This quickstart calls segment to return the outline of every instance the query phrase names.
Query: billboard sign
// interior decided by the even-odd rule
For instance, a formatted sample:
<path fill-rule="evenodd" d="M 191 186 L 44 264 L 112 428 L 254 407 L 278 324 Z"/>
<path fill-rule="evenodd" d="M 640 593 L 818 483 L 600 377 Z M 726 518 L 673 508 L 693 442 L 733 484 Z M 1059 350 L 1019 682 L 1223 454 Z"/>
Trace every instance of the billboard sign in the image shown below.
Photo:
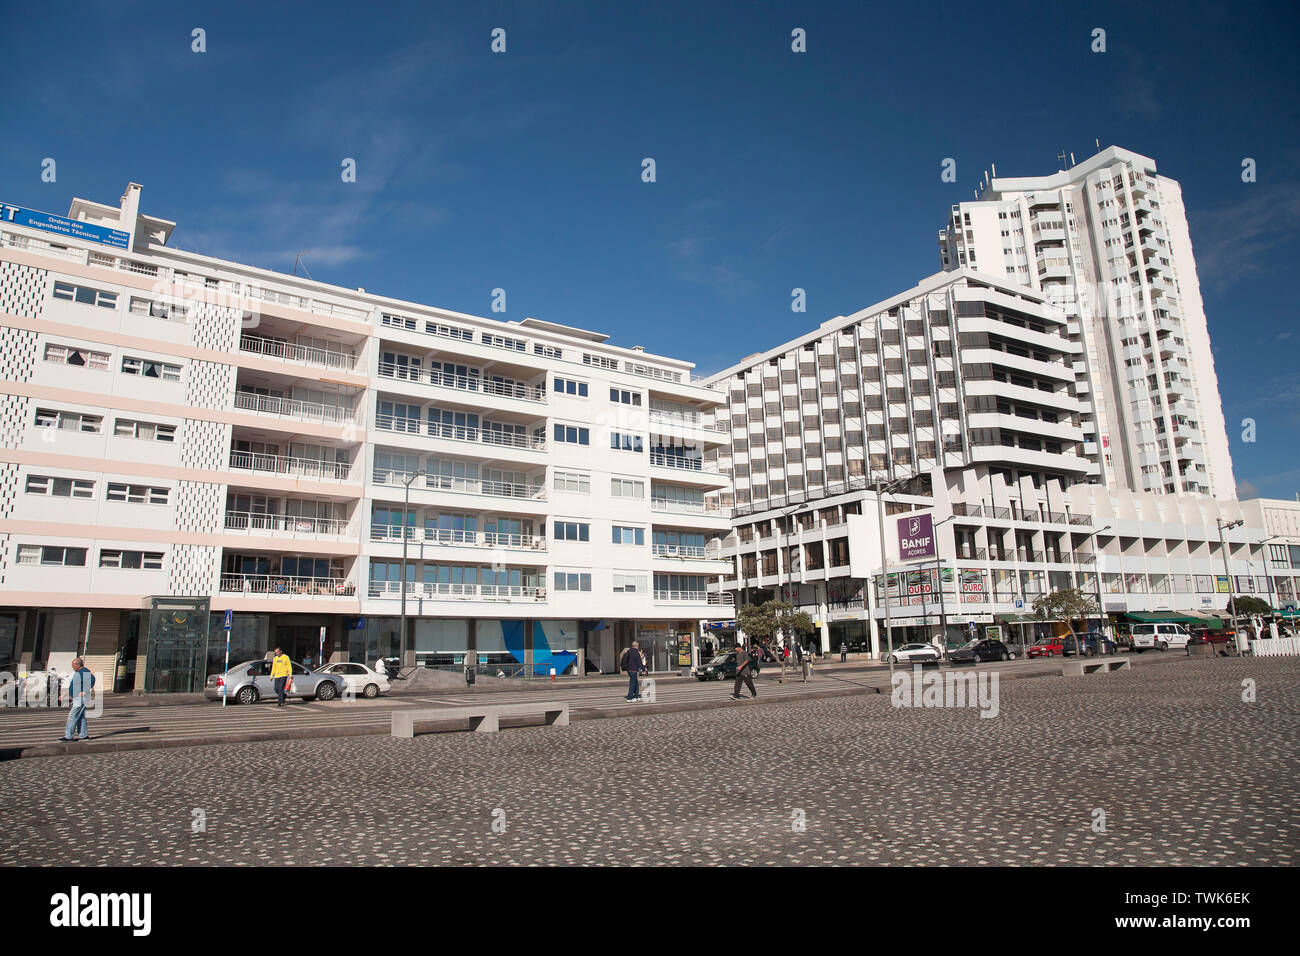
<path fill-rule="evenodd" d="M 130 248 L 130 237 L 127 232 L 28 209 L 7 203 L 0 203 L 0 223 L 17 225 L 54 233 L 70 238 L 85 240 L 123 249 Z"/>
<path fill-rule="evenodd" d="M 908 561 L 935 558 L 937 554 L 932 513 L 917 515 L 903 515 L 898 518 L 897 527 L 900 561 Z"/>

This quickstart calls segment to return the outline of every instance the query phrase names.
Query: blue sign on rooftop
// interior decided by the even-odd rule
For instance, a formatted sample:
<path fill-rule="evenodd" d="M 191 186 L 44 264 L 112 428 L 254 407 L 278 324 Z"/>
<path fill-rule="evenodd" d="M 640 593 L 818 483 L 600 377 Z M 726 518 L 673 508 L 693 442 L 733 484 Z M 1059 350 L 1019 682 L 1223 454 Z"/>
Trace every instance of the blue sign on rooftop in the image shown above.
<path fill-rule="evenodd" d="M 0 203 L 0 224 L 12 224 L 55 233 L 71 238 L 94 242 L 126 250 L 130 245 L 130 235 L 124 231 L 70 219 L 5 203 Z"/>

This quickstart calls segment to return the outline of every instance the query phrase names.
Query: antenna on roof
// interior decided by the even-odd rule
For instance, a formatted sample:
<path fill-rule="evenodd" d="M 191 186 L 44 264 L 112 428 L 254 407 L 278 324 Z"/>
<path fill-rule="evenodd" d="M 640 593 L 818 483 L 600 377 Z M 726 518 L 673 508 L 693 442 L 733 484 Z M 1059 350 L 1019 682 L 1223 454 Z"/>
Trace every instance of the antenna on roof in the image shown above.
<path fill-rule="evenodd" d="M 996 165 L 991 163 L 992 175 L 995 179 L 997 175 L 996 170 Z"/>
<path fill-rule="evenodd" d="M 1064 164 L 1067 158 L 1066 153 L 1064 149 L 1056 155 L 1061 164 Z"/>
<path fill-rule="evenodd" d="M 312 250 L 302 250 L 296 255 L 293 275 L 296 277 L 302 257 L 311 252 Z M 304 272 L 310 280 L 312 278 L 304 264 L 302 267 Z"/>
<path fill-rule="evenodd" d="M 1071 150 L 1070 155 L 1070 164 L 1072 168 L 1075 164 L 1075 160 L 1073 152 Z"/>
<path fill-rule="evenodd" d="M 1098 151 L 1099 153 L 1100 151 L 1100 143 L 1099 138 L 1095 138 L 1096 147 Z"/>

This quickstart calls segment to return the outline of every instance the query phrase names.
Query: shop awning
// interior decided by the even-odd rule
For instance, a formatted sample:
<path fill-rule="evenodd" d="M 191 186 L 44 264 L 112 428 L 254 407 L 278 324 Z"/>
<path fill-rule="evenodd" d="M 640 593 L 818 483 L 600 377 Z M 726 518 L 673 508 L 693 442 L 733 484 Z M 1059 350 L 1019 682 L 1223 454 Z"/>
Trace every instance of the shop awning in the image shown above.
<path fill-rule="evenodd" d="M 1160 612 L 1127 612 L 1125 616 L 1128 620 L 1144 623 L 1202 623 L 1207 619 L 1198 615 L 1175 611 L 1162 611 Z"/>

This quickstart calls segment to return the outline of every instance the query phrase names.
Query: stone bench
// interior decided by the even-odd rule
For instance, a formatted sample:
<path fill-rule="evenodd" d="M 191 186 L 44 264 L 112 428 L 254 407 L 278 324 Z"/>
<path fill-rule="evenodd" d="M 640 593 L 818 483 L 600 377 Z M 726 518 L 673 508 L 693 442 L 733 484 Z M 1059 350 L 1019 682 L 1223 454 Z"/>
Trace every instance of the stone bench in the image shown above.
<path fill-rule="evenodd" d="M 1071 660 L 1062 662 L 1062 676 L 1083 676 L 1087 674 L 1127 669 L 1132 669 L 1132 661 L 1126 657 L 1109 657 L 1105 658 Z"/>
<path fill-rule="evenodd" d="M 414 738 L 418 726 L 454 720 L 469 720 L 471 730 L 478 732 L 498 732 L 500 717 L 542 714 L 547 725 L 569 726 L 569 703 L 538 702 L 520 704 L 446 707 L 433 709 L 401 709 L 392 711 L 391 736 L 403 738 Z"/>

